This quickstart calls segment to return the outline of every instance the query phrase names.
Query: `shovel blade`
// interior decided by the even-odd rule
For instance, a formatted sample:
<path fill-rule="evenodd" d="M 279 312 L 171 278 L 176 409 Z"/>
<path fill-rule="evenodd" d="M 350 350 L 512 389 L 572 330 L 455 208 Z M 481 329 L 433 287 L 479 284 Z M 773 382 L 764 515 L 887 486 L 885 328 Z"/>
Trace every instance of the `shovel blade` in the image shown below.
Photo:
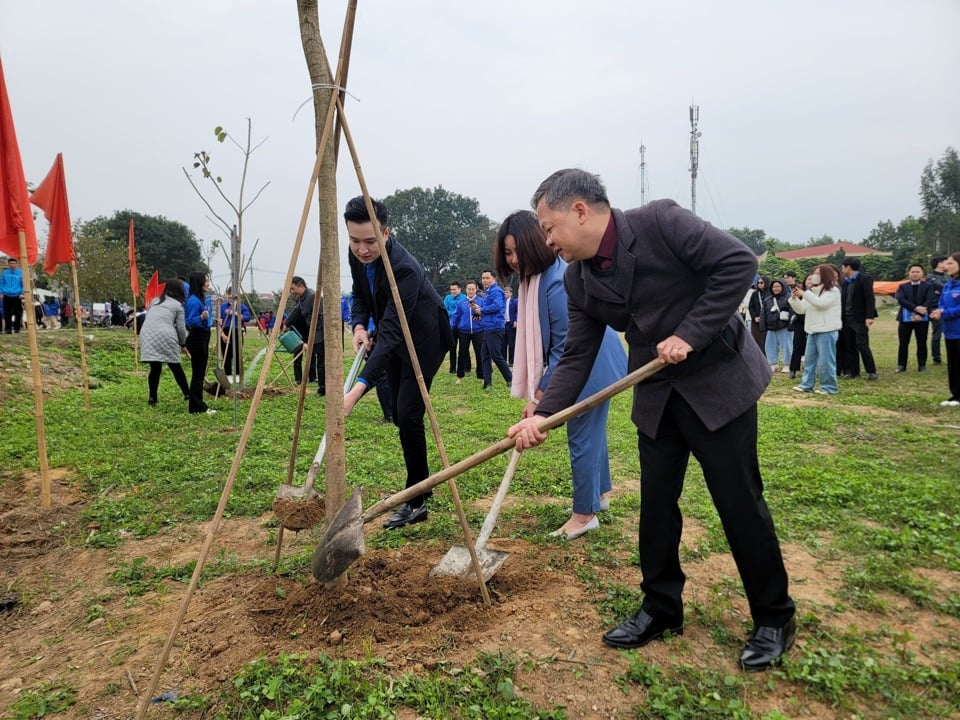
<path fill-rule="evenodd" d="M 363 517 L 360 491 L 357 487 L 336 515 L 317 545 L 312 558 L 312 573 L 318 581 L 326 583 L 331 582 L 341 575 L 355 560 L 365 553 L 365 544 L 363 530 Z"/>
<path fill-rule="evenodd" d="M 475 579 L 474 569 L 468 548 L 463 545 L 454 545 L 430 572 L 430 576 L 441 576 L 458 577 L 466 579 Z M 476 553 L 485 581 L 490 579 L 499 569 L 510 555 L 506 552 L 487 548 L 477 548 Z"/>

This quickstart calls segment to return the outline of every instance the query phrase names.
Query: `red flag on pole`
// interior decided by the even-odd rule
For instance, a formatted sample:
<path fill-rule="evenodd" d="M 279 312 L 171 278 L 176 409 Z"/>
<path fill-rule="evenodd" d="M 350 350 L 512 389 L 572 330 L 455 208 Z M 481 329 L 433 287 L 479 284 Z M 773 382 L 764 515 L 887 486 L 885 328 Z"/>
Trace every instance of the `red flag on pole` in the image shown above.
<path fill-rule="evenodd" d="M 0 251 L 12 257 L 20 258 L 19 232 L 24 231 L 27 248 L 27 260 L 31 265 L 36 262 L 38 252 L 36 236 L 13 120 L 3 73 L 2 62 L 0 62 Z M 24 273 L 29 269 L 23 267 Z"/>
<path fill-rule="evenodd" d="M 150 304 L 153 299 L 158 297 L 164 292 L 166 283 L 159 283 L 158 270 L 155 270 L 148 283 L 145 294 L 144 305 L 145 308 L 149 308 Z"/>
<path fill-rule="evenodd" d="M 46 273 L 52 275 L 60 263 L 71 263 L 75 259 L 62 155 L 58 153 L 54 165 L 41 183 L 30 196 L 31 203 L 42 209 L 50 224 L 44 260 L 44 269 Z"/>
<path fill-rule="evenodd" d="M 130 269 L 130 281 L 132 292 L 135 298 L 139 297 L 140 292 L 139 285 L 139 277 L 137 269 L 136 260 L 134 236 L 134 223 L 132 217 L 129 222 L 128 245 L 128 249 Z"/>

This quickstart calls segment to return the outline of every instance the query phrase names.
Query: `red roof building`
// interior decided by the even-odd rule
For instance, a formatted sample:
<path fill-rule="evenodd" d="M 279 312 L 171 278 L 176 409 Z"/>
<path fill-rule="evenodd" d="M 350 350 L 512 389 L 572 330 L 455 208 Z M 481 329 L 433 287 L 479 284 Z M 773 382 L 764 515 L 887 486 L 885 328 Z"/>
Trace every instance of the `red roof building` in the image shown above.
<path fill-rule="evenodd" d="M 801 249 L 776 252 L 777 257 L 786 259 L 825 258 L 842 250 L 846 256 L 854 256 L 858 257 L 866 255 L 878 254 L 884 256 L 888 256 L 892 253 L 880 251 L 875 249 L 846 242 L 840 242 L 831 244 L 806 247 Z"/>

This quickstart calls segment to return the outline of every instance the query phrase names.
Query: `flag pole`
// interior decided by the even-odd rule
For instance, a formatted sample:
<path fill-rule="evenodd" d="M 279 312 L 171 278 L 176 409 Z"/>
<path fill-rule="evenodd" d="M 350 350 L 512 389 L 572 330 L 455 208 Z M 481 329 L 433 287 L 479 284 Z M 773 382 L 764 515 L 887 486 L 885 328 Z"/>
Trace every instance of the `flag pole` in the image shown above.
<path fill-rule="evenodd" d="M 134 319 L 133 323 L 134 335 L 134 350 L 135 372 L 139 374 L 139 344 L 138 342 L 139 336 L 137 332 L 137 302 L 138 298 L 136 293 L 133 293 L 133 288 L 131 288 L 133 299 L 133 307 Z"/>
<path fill-rule="evenodd" d="M 78 277 L 77 263 L 75 259 L 71 263 L 72 278 L 74 293 L 74 316 L 78 333 L 85 402 L 85 409 L 91 409 L 89 388 L 88 370 L 85 353 L 85 343 L 82 324 L 82 311 L 77 309 L 80 307 L 80 299 Z"/>
<path fill-rule="evenodd" d="M 21 228 L 18 232 L 21 268 L 23 268 L 23 281 L 25 298 L 29 298 L 29 306 L 24 314 L 27 319 L 27 327 L 30 347 L 34 402 L 35 406 L 35 419 L 41 480 L 41 503 L 43 508 L 49 508 L 51 504 L 51 497 L 45 434 L 43 394 L 37 338 L 36 318 L 33 306 L 33 285 L 31 275 L 32 269 L 28 263 L 25 231 Z"/>

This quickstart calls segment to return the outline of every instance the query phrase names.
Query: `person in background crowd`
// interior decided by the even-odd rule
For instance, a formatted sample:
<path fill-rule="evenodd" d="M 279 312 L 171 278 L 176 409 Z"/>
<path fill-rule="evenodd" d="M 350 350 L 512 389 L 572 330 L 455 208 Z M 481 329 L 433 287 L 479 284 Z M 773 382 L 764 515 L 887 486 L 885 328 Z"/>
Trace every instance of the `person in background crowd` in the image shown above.
<path fill-rule="evenodd" d="M 793 342 L 791 327 L 791 319 L 794 313 L 789 303 L 789 295 L 783 281 L 774 279 L 770 285 L 770 292 L 764 299 L 762 304 L 761 329 L 765 334 L 765 349 L 767 360 L 772 371 L 776 373 L 782 356 L 782 368 L 783 372 L 789 372 L 790 356 L 792 352 Z"/>
<path fill-rule="evenodd" d="M 253 316 L 248 306 L 240 301 L 239 317 L 241 321 L 235 332 L 231 332 L 237 315 L 233 305 L 234 301 L 231 287 L 227 287 L 225 293 L 225 299 L 220 305 L 220 316 L 217 320 L 220 348 L 223 359 L 223 368 L 228 375 L 242 375 L 242 359 L 243 337 L 245 333 L 246 323 L 250 322 Z M 234 347 L 238 350 L 236 359 L 234 357 Z"/>
<path fill-rule="evenodd" d="M 296 304 L 284 321 L 286 326 L 296 329 L 305 345 L 309 338 L 309 329 L 316 297 L 315 291 L 307 287 L 305 280 L 299 276 L 294 276 L 291 281 L 290 292 L 296 299 Z M 318 383 L 317 395 L 325 396 L 325 360 L 323 330 L 323 308 L 322 301 L 319 305 L 317 322 L 312 350 L 309 354 L 308 381 Z M 294 359 L 293 367 L 296 384 L 302 383 L 302 358 L 306 351 Z"/>
<path fill-rule="evenodd" d="M 481 322 L 475 318 L 474 310 L 479 306 L 476 282 L 470 281 L 466 283 L 465 294 L 461 299 L 450 321 L 451 328 L 454 333 L 458 343 L 457 356 L 458 360 L 456 384 L 460 384 L 467 373 L 471 373 L 471 359 L 470 350 L 472 345 L 474 354 L 476 378 L 482 379 L 482 344 L 483 334 Z"/>
<path fill-rule="evenodd" d="M 5 321 L 5 334 L 19 333 L 22 323 L 24 296 L 23 276 L 17 258 L 9 257 L 7 261 L 7 267 L 0 275 L 0 294 L 2 294 L 3 310 Z"/>
<path fill-rule="evenodd" d="M 60 325 L 60 307 L 58 299 L 55 297 L 49 297 L 44 301 L 43 306 L 44 326 L 49 330 L 59 329 Z"/>
<path fill-rule="evenodd" d="M 877 380 L 878 376 L 876 364 L 869 343 L 869 330 L 877 316 L 875 298 L 873 290 L 873 279 L 861 270 L 860 259 L 855 257 L 849 257 L 843 260 L 841 271 L 844 278 L 841 288 L 843 315 L 842 341 L 840 345 L 845 356 L 839 359 L 845 379 L 859 378 L 861 357 L 868 380 Z"/>
<path fill-rule="evenodd" d="M 794 391 L 834 395 L 838 392 L 836 366 L 837 335 L 842 325 L 841 312 L 841 294 L 838 286 L 839 278 L 835 268 L 828 264 L 817 265 L 805 282 L 806 290 L 795 287 L 789 302 L 799 318 L 804 318 L 803 327 L 806 335 L 804 370 L 800 384 L 794 387 Z M 820 381 L 820 390 L 815 389 L 817 377 Z"/>
<path fill-rule="evenodd" d="M 514 363 L 514 358 L 517 330 L 518 306 L 518 298 L 513 297 L 513 290 L 508 284 L 503 288 L 505 297 L 505 303 L 504 332 L 505 332 L 503 353 L 508 365 L 512 368 Z"/>
<path fill-rule="evenodd" d="M 67 298 L 63 297 L 61 300 L 60 305 L 61 310 L 60 312 L 61 326 L 66 328 L 69 324 L 73 313 L 72 307 Z"/>
<path fill-rule="evenodd" d="M 520 305 L 523 314 L 517 325 L 518 344 L 511 396 L 527 400 L 522 412 L 523 418 L 532 417 L 562 354 L 568 329 L 567 296 L 563 286 L 563 274 L 568 265 L 548 247 L 536 215 L 530 211 L 519 211 L 508 216 L 499 229 L 494 248 L 494 262 L 498 275 L 505 279 L 515 273 L 519 276 Z M 596 512 L 609 509 L 608 495 L 612 489 L 606 429 L 610 400 L 569 421 L 567 427 L 573 490 L 573 511 L 569 520 L 550 536 L 573 540 L 600 527 Z M 626 375 L 626 355 L 616 331 L 607 327 L 587 382 L 577 399 L 584 399 Z"/>
<path fill-rule="evenodd" d="M 457 281 L 451 281 L 449 288 L 449 293 L 443 298 L 444 306 L 448 314 L 448 318 L 452 318 L 461 299 L 461 284 Z M 452 374 L 457 372 L 457 347 L 459 339 L 459 333 L 456 327 L 451 323 L 454 341 L 454 348 L 450 353 L 449 361 L 450 359 L 449 372 Z"/>
<path fill-rule="evenodd" d="M 503 355 L 505 299 L 504 294 L 497 282 L 496 276 L 492 270 L 485 270 L 481 275 L 481 281 L 485 292 L 474 313 L 474 317 L 482 322 L 483 335 L 482 358 L 483 389 L 492 388 L 492 366 L 496 365 L 509 388 L 512 381 L 512 373 Z"/>
<path fill-rule="evenodd" d="M 761 350 L 765 351 L 765 335 L 761 325 L 761 318 L 763 314 L 763 301 L 766 295 L 769 279 L 763 276 L 757 276 L 754 286 L 755 290 L 750 296 L 748 307 L 748 312 L 750 319 L 750 325 L 751 335 L 757 343 Z"/>
<path fill-rule="evenodd" d="M 944 269 L 945 257 L 939 256 L 931 259 L 931 265 L 932 271 L 926 277 L 926 281 L 933 287 L 933 296 L 931 304 L 931 308 L 937 307 L 942 288 L 949 280 Z M 934 365 L 940 365 L 942 361 L 941 346 L 942 329 L 940 320 L 935 319 L 931 316 L 930 322 L 931 350 L 932 361 Z"/>
<path fill-rule="evenodd" d="M 793 288 L 796 286 L 797 280 L 797 275 L 794 271 L 788 270 L 783 273 L 782 278 L 785 287 L 788 294 L 792 293 Z"/>
<path fill-rule="evenodd" d="M 929 313 L 935 306 L 933 286 L 924 280 L 924 270 L 922 265 L 914 264 L 909 267 L 908 274 L 909 280 L 899 285 L 895 297 L 899 305 L 898 318 L 898 352 L 897 373 L 905 372 L 907 368 L 910 338 L 913 334 L 916 339 L 916 354 L 919 372 L 926 372 L 927 351 L 927 333 L 930 320 Z"/>
<path fill-rule="evenodd" d="M 942 261 L 944 272 L 949 278 L 942 289 L 937 309 L 931 312 L 931 318 L 941 321 L 947 364 L 948 383 L 951 397 L 941 403 L 941 406 L 955 407 L 960 406 L 960 253 L 954 253 Z"/>
<path fill-rule="evenodd" d="M 805 328 L 805 314 L 797 312 L 792 295 L 789 299 L 791 307 L 794 311 L 790 326 L 793 336 L 793 341 L 789 367 L 789 378 L 794 380 L 800 370 L 806 349 L 807 335 Z M 811 274 L 804 278 L 803 286 L 794 285 L 793 289 L 806 290 L 812 288 Z"/>
<path fill-rule="evenodd" d="M 157 404 L 159 383 L 163 364 L 167 364 L 185 399 L 190 401 L 191 391 L 180 362 L 181 355 L 187 336 L 183 303 L 185 299 L 181 284 L 174 278 L 167 281 L 164 291 L 158 298 L 153 299 L 142 322 L 140 337 L 141 360 L 150 364 L 150 370 L 148 376 L 148 404 L 152 406 Z"/>
<path fill-rule="evenodd" d="M 406 486 L 409 487 L 430 476 L 424 422 L 426 407 L 401 324 L 400 317 L 381 254 L 385 252 L 392 268 L 399 296 L 404 299 L 403 309 L 416 353 L 422 379 L 427 391 L 452 344 L 452 335 L 447 314 L 440 296 L 428 280 L 422 264 L 393 237 L 387 224 L 388 214 L 386 206 L 381 201 L 371 201 L 382 233 L 383 252 L 363 196 L 348 201 L 344 214 L 349 240 L 353 303 L 351 316 L 354 352 L 368 351 L 366 363 L 355 385 L 344 395 L 344 414 L 349 415 L 370 384 L 374 384 L 382 372 L 386 374 L 391 400 L 392 417 L 397 427 L 406 470 Z M 428 520 L 427 492 L 402 503 L 384 524 L 384 528 L 393 529 Z M 376 325 L 376 333 L 372 338 L 367 329 L 371 317 Z"/>
<path fill-rule="evenodd" d="M 684 617 L 682 594 L 685 581 L 679 555 L 683 517 L 678 503 L 691 453 L 700 464 L 743 583 L 754 625 L 738 660 L 745 671 L 762 671 L 778 663 L 796 640 L 795 606 L 788 592 L 788 578 L 770 512 L 765 502 L 757 450 L 757 401 L 772 378 L 759 347 L 749 340 L 735 310 L 757 270 L 757 256 L 738 239 L 712 226 L 670 200 L 658 200 L 625 212 L 611 208 L 600 178 L 577 168 L 555 172 L 538 187 L 532 202 L 549 245 L 571 264 L 563 275 L 568 298 L 569 325 L 564 351 L 533 416 L 522 420 L 508 430 L 519 451 L 541 444 L 548 436 L 538 428 L 542 419 L 572 404 L 583 389 L 608 326 L 626 333 L 631 371 L 655 359 L 667 367 L 633 388 L 633 420 L 637 427 L 640 470 L 639 554 L 644 598 L 638 611 L 602 636 L 605 644 L 618 648 L 639 648 L 666 635 L 683 633 Z"/>
<path fill-rule="evenodd" d="M 185 326 L 188 333 L 185 343 L 191 362 L 191 377 L 189 389 L 189 413 L 194 414 L 214 414 L 216 411 L 208 407 L 203 398 L 204 382 L 209 356 L 210 337 L 209 312 L 206 307 L 205 294 L 209 289 L 209 278 L 203 271 L 190 272 L 188 280 L 189 294 L 184 304 Z"/>

